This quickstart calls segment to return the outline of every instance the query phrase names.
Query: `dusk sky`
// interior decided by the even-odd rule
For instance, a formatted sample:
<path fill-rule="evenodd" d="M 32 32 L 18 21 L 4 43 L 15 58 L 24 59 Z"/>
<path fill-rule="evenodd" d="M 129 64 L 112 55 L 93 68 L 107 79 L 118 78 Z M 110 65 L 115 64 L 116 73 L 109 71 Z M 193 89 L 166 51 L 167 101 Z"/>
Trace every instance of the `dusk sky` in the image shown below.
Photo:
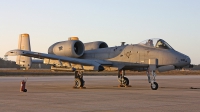
<path fill-rule="evenodd" d="M 13 49 L 17 49 L 19 34 L 26 33 L 30 34 L 31 46 L 32 51 L 42 52 L 47 53 L 48 47 L 58 41 L 62 41 L 66 40 L 71 36 L 78 36 L 82 42 L 105 41 L 110 47 L 120 45 L 122 41 L 126 42 L 128 44 L 136 44 L 144 40 L 151 38 L 161 38 L 168 42 L 174 49 L 189 56 L 192 60 L 192 64 L 200 64 L 200 0 L 0 0 L 0 57 L 3 58 L 6 52 Z M 8 57 L 9 60 L 15 60 L 16 57 Z"/>

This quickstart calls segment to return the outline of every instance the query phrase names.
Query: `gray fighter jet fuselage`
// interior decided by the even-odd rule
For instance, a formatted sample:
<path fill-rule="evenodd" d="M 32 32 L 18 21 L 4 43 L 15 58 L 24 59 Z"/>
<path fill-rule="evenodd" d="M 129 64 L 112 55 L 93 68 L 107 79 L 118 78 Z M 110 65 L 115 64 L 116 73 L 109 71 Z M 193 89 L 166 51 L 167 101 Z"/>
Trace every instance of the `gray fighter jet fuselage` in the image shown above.
<path fill-rule="evenodd" d="M 150 66 L 149 65 L 149 59 L 156 59 L 158 60 L 158 64 L 157 67 L 159 67 L 169 65 L 174 65 L 175 68 L 181 68 L 189 64 L 190 62 L 190 58 L 187 56 L 173 49 L 167 49 L 157 48 L 145 46 L 141 44 L 135 44 L 133 45 L 128 45 L 112 47 L 108 48 L 104 48 L 92 50 L 85 51 L 84 55 L 81 57 L 79 58 L 84 59 L 95 59 L 111 61 L 113 65 L 111 66 L 117 67 L 120 69 L 134 70 L 134 68 L 140 68 L 141 66 L 146 67 Z"/>

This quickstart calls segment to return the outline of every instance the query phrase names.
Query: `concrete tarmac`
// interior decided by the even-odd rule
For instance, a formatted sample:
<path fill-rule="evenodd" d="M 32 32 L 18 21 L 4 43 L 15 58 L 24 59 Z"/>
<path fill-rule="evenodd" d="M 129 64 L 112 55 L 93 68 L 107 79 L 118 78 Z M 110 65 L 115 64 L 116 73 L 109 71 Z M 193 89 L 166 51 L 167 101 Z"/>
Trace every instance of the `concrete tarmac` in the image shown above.
<path fill-rule="evenodd" d="M 190 76 L 157 76 L 156 78 L 159 85 L 158 90 L 151 90 L 150 85 L 147 80 L 147 76 L 126 76 L 129 78 L 131 87 L 117 87 L 119 84 L 117 80 L 117 76 L 84 76 L 85 83 L 86 89 L 76 89 L 72 88 L 74 84 L 74 76 L 56 76 L 34 77 L 29 77 L 26 86 L 28 93 L 19 92 L 20 86 L 20 81 L 27 77 L 0 77 L 0 111 L 3 112 L 153 112 L 151 111 L 160 112 L 200 112 L 200 76 L 196 75 Z"/>

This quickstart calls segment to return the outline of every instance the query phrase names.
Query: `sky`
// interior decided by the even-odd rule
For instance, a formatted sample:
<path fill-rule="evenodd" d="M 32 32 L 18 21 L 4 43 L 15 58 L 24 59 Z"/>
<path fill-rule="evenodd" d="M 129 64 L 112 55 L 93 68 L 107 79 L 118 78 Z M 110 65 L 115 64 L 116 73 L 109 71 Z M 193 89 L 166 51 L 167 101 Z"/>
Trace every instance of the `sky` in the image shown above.
<path fill-rule="evenodd" d="M 120 45 L 122 41 L 130 44 L 136 44 L 150 38 L 161 38 L 167 42 L 176 50 L 189 56 L 192 64 L 200 64 L 200 0 L 0 0 L 0 57 L 3 58 L 6 52 L 13 49 L 17 49 L 19 34 L 26 33 L 30 34 L 31 46 L 32 51 L 47 53 L 49 46 L 56 42 L 66 40 L 72 36 L 78 36 L 82 42 L 103 41 L 107 43 L 111 47 Z M 15 60 L 16 57 L 8 57 L 9 60 Z"/>

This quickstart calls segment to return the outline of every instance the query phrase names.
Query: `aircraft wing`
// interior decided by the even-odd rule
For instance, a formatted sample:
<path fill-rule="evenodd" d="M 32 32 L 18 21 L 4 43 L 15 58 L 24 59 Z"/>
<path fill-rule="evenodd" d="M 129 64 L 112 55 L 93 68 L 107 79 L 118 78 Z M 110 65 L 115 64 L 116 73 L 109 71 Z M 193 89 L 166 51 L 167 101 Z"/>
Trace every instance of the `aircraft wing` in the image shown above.
<path fill-rule="evenodd" d="M 104 69 L 105 68 L 101 65 L 112 65 L 112 63 L 108 61 L 100 60 L 84 59 L 75 58 L 60 56 L 55 55 L 51 54 L 48 54 L 36 52 L 29 51 L 16 49 L 17 50 L 12 50 L 7 52 L 5 55 L 6 56 L 15 56 L 20 55 L 24 56 L 37 58 L 41 59 L 45 59 L 44 58 L 57 60 L 71 63 L 84 65 L 89 66 L 94 66 L 94 70 L 99 71 L 103 71 Z"/>

